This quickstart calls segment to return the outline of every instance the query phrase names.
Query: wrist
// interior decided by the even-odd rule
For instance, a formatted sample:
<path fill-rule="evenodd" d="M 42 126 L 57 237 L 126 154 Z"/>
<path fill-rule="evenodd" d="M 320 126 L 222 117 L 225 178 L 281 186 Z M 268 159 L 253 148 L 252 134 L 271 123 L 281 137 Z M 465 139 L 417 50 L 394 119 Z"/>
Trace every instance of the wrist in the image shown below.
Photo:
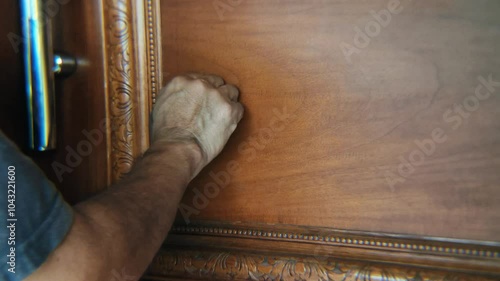
<path fill-rule="evenodd" d="M 201 147 L 193 140 L 185 140 L 181 141 L 155 141 L 146 153 L 145 156 L 150 155 L 156 155 L 161 163 L 169 165 L 175 165 L 181 169 L 187 170 L 189 179 L 190 180 L 195 177 L 204 166 L 204 156 Z M 184 166 L 179 164 L 184 163 Z"/>

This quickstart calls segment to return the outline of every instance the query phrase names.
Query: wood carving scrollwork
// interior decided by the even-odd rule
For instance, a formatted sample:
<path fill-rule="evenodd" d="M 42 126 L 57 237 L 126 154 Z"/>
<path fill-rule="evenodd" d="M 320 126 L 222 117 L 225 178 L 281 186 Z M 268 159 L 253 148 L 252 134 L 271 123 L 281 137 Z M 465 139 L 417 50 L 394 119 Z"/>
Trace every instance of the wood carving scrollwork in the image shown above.
<path fill-rule="evenodd" d="M 498 280 L 500 267 L 498 252 L 498 244 L 413 237 L 380 233 L 353 232 L 333 229 L 298 226 L 250 224 L 213 222 L 205 224 L 199 223 L 188 226 L 174 226 L 168 239 L 150 267 L 147 276 L 159 280 L 173 278 L 187 278 L 219 280 L 406 280 Z"/>
<path fill-rule="evenodd" d="M 130 0 L 107 0 L 104 7 L 105 35 L 107 62 L 107 75 L 109 106 L 109 122 L 111 138 L 111 171 L 112 181 L 116 181 L 125 173 L 129 171 L 132 166 L 134 158 L 134 136 L 137 132 L 134 126 L 134 101 L 135 77 L 132 35 L 130 8 Z"/>
<path fill-rule="evenodd" d="M 184 250 L 180 251 L 174 250 L 161 250 L 151 265 L 146 278 L 153 276 L 157 280 L 167 277 L 178 277 L 214 280 L 338 280 L 348 281 L 395 280 L 417 281 L 432 280 L 472 280 L 470 281 L 495 280 L 487 277 L 474 276 L 458 273 L 451 273 L 406 267 L 368 263 L 342 261 L 331 258 L 319 259 L 308 257 L 241 253 L 237 252 L 224 252 L 196 251 Z"/>
<path fill-rule="evenodd" d="M 158 1 L 150 0 L 107 0 L 102 3 L 105 44 L 106 74 L 108 109 L 108 124 L 110 133 L 109 152 L 110 163 L 108 169 L 110 176 L 110 182 L 115 182 L 131 169 L 134 159 L 141 155 L 148 147 L 149 113 L 153 99 L 161 82 L 161 68 L 159 64 L 160 56 L 158 42 Z"/>

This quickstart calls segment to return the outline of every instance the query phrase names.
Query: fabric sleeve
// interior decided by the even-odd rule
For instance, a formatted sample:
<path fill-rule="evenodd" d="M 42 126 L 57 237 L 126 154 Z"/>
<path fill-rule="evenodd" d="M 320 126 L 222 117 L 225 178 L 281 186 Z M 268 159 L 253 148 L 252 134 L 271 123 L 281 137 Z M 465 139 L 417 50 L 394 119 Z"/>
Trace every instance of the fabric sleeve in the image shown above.
<path fill-rule="evenodd" d="M 22 280 L 31 274 L 39 267 L 64 239 L 73 222 L 73 210 L 64 200 L 61 194 L 32 160 L 21 153 L 17 147 L 0 132 L 0 192 L 0 221 L 2 222 L 0 234 L 0 248 L 1 280 L 13 281 Z"/>

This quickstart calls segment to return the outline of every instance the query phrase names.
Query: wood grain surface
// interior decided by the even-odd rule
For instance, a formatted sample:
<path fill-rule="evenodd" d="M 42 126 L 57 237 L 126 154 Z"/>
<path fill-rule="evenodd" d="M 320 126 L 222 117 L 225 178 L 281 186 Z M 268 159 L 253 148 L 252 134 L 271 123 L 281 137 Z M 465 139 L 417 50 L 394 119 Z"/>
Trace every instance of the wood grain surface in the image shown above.
<path fill-rule="evenodd" d="M 165 79 L 186 71 L 216 73 L 240 87 L 246 114 L 224 151 L 190 186 L 183 201 L 184 217 L 192 221 L 214 220 L 288 224 L 468 239 L 500 241 L 500 101 L 498 85 L 487 92 L 478 77 L 500 81 L 500 22 L 498 1 L 318 1 L 279 1 L 245 0 L 239 1 L 161 0 L 163 63 Z M 479 85 L 479 99 L 474 96 Z"/>

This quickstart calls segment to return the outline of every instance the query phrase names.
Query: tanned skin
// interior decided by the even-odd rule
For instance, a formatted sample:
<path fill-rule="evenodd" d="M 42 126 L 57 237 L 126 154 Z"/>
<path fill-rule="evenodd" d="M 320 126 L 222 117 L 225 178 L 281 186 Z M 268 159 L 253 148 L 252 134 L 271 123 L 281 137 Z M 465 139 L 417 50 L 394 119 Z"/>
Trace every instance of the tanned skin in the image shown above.
<path fill-rule="evenodd" d="M 93 280 L 112 281 L 121 276 L 127 281 L 139 279 L 160 247 L 172 225 L 178 205 L 189 182 L 221 151 L 243 115 L 243 107 L 238 101 L 239 92 L 234 85 L 226 85 L 219 76 L 193 73 L 175 78 L 163 89 L 157 100 L 153 113 L 152 145 L 148 151 L 137 161 L 132 170 L 124 179 L 95 197 L 74 206 L 74 221 L 69 232 L 63 241 L 36 272 L 28 277 L 27 281 L 86 281 Z"/>

